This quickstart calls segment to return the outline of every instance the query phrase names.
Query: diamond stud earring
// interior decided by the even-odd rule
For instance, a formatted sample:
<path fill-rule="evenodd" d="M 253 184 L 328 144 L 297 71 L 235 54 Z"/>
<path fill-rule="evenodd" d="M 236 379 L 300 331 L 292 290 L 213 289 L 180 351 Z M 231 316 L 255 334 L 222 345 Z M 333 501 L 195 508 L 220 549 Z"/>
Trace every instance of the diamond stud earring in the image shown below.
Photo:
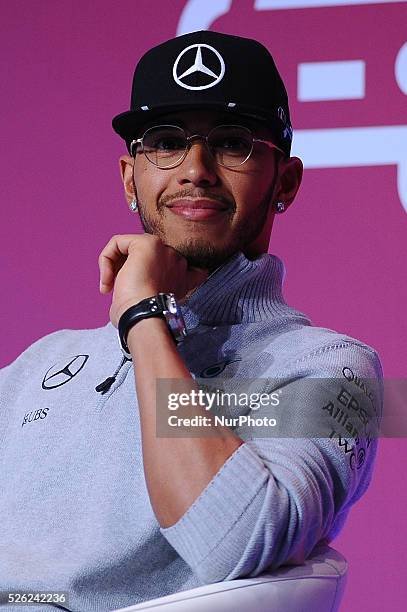
<path fill-rule="evenodd" d="M 138 203 L 136 197 L 135 199 L 134 197 L 129 206 L 131 211 L 133 212 L 137 212 L 138 210 Z"/>
<path fill-rule="evenodd" d="M 283 213 L 285 210 L 285 203 L 281 201 L 279 201 L 278 203 L 277 201 L 275 208 L 277 213 Z"/>

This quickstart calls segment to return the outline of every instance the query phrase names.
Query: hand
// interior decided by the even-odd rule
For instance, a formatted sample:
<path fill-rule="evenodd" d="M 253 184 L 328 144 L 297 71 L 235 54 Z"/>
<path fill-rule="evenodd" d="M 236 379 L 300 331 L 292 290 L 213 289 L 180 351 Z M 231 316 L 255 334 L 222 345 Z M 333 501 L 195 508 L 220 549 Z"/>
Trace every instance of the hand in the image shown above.
<path fill-rule="evenodd" d="M 191 288 L 202 282 L 207 274 L 195 268 L 188 268 L 187 260 L 175 249 L 163 243 L 161 239 L 154 235 L 146 234 L 130 234 L 126 235 L 116 235 L 112 237 L 102 251 L 99 257 L 100 279 L 100 293 L 109 293 L 114 286 L 110 315 L 111 322 L 116 327 L 121 316 L 129 307 L 144 299 L 161 292 L 167 293 L 171 292 L 175 294 L 176 299 L 181 300 Z"/>

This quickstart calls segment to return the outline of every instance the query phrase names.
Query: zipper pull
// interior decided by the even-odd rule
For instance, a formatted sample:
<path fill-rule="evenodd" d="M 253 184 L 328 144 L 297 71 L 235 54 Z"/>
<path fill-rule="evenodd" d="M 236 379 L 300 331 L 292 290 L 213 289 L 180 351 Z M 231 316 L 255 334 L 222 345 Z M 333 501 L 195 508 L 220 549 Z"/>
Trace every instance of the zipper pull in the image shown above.
<path fill-rule="evenodd" d="M 126 357 L 122 357 L 121 362 L 119 366 L 114 373 L 114 375 L 107 378 L 101 383 L 95 387 L 95 390 L 103 395 L 103 394 L 107 393 L 115 381 L 117 376 L 119 373 L 122 367 L 126 362 L 127 361 L 132 361 Z"/>
<path fill-rule="evenodd" d="M 107 378 L 101 383 L 95 387 L 95 390 L 103 395 L 104 394 L 110 389 L 114 382 L 115 382 L 116 378 L 115 376 L 112 376 Z"/>

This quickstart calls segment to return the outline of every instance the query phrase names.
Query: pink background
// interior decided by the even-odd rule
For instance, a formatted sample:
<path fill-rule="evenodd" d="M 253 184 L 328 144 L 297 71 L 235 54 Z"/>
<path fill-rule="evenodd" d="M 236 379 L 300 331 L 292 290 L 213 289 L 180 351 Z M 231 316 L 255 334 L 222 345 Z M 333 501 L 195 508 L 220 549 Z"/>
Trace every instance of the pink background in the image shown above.
<path fill-rule="evenodd" d="M 55 1 L 16 1 L 0 4 L 1 121 L 2 125 L 1 176 L 2 205 L 0 278 L 2 293 L 0 368 L 8 363 L 34 340 L 58 328 L 98 327 L 107 323 L 110 298 L 99 294 L 97 256 L 112 234 L 140 231 L 134 216 L 128 212 L 119 176 L 118 158 L 126 149 L 111 128 L 111 117 L 128 108 L 132 75 L 136 61 L 147 48 L 175 35 L 186 0 Z M 387 377 L 405 377 L 407 216 L 397 189 L 397 165 L 392 163 L 370 166 L 306 169 L 302 188 L 291 210 L 276 221 L 269 250 L 283 258 L 287 269 L 285 292 L 288 301 L 311 316 L 315 324 L 342 331 L 366 342 L 379 350 Z M 294 130 L 407 124 L 406 96 L 397 85 L 394 73 L 395 56 L 407 39 L 407 8 L 404 2 L 255 12 L 254 0 L 231 1 L 230 11 L 210 24 L 211 29 L 260 39 L 273 53 L 289 92 Z M 370 489 L 353 510 L 347 524 L 333 545 L 349 559 L 350 571 L 342 611 L 404 610 L 407 591 L 403 561 L 407 532 L 403 510 L 407 501 L 404 473 L 405 440 L 387 439 L 380 442 L 377 466 Z M 303 102 L 297 100 L 297 63 L 360 58 L 366 60 L 366 97 L 362 100 Z M 378 149 L 391 149 L 392 143 L 377 141 Z"/>

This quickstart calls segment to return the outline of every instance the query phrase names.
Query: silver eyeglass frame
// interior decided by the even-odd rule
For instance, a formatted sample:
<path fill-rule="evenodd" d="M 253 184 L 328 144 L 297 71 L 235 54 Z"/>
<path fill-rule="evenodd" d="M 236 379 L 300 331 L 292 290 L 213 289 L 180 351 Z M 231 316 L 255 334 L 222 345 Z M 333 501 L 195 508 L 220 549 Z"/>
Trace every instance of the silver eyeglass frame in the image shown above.
<path fill-rule="evenodd" d="M 208 132 L 207 136 L 196 134 L 188 136 L 184 129 L 179 126 L 171 124 L 162 124 L 158 125 L 152 126 L 145 131 L 141 138 L 132 140 L 130 144 L 130 152 L 132 157 L 135 158 L 137 150 L 133 153 L 133 146 L 141 144 L 141 151 L 145 156 L 147 160 L 155 166 L 164 170 L 173 168 L 181 164 L 186 157 L 191 146 L 191 140 L 198 138 L 204 140 L 206 143 L 207 149 L 218 164 L 229 169 L 236 168 L 245 163 L 251 156 L 254 148 L 254 144 L 258 142 L 265 144 L 272 149 L 276 149 L 286 156 L 285 152 L 271 141 L 264 139 L 254 138 L 252 131 L 245 126 L 232 124 L 223 124 L 214 127 Z M 232 166 L 223 164 L 216 159 L 211 150 L 208 141 L 209 136 L 214 130 L 223 127 L 236 127 L 240 129 L 243 129 L 250 134 L 252 141 L 252 145 L 250 151 L 244 160 L 237 164 Z M 175 162 L 167 166 L 162 167 L 152 161 L 147 155 L 144 150 L 144 146 L 143 141 L 146 134 L 153 129 L 160 128 L 169 128 L 176 128 L 184 133 L 187 145 L 181 157 Z"/>

